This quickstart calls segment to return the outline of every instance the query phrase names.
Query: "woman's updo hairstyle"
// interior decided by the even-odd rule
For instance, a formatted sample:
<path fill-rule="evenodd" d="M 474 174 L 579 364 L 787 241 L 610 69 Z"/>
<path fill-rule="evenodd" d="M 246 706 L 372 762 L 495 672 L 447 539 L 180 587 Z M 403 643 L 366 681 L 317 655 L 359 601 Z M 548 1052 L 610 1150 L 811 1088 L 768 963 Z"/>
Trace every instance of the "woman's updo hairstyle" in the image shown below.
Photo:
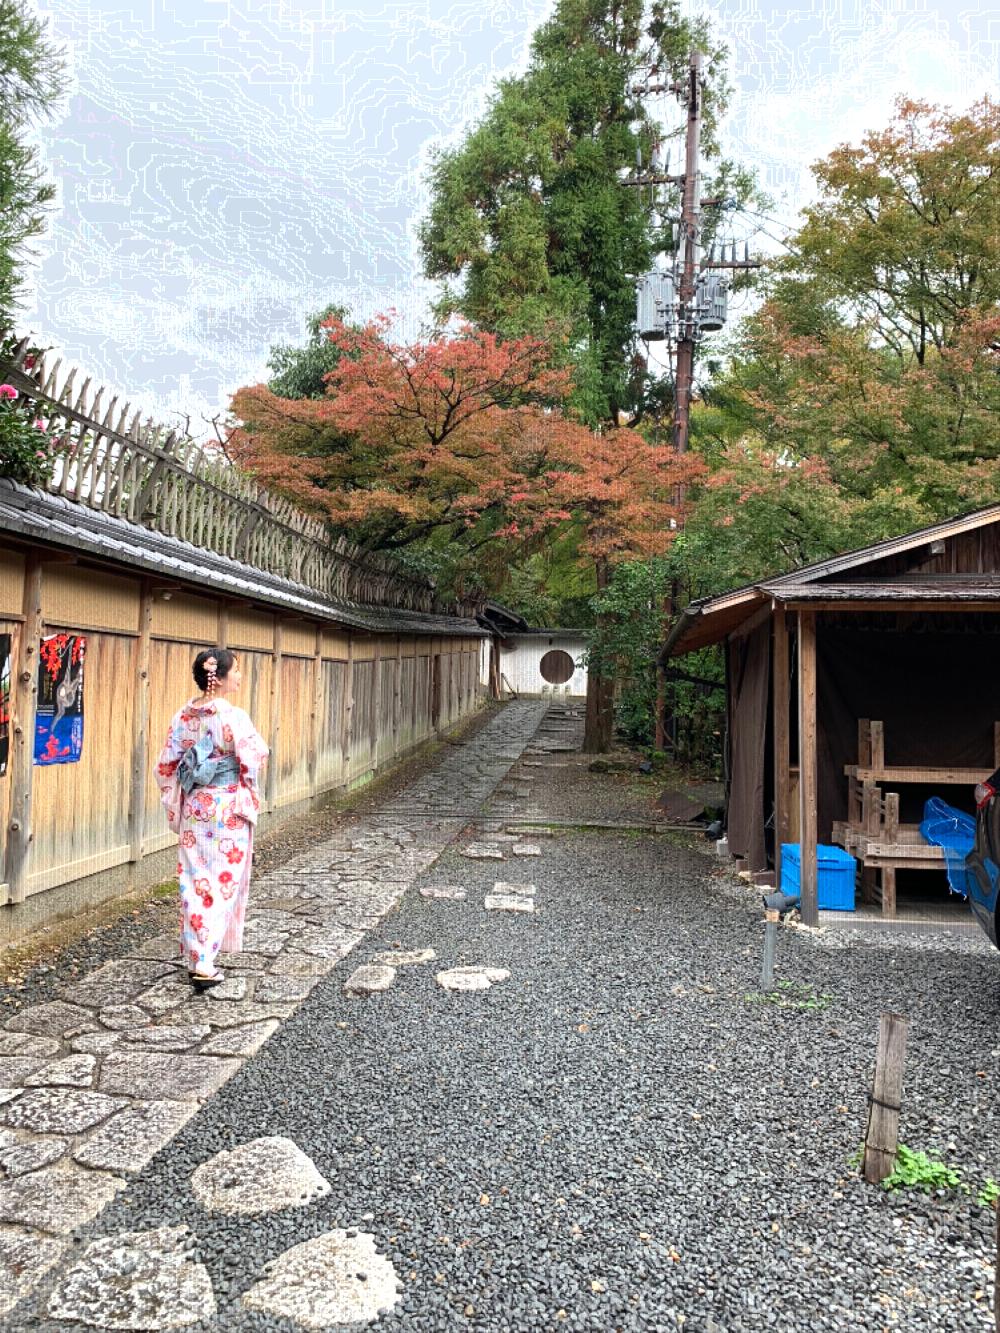
<path fill-rule="evenodd" d="M 193 661 L 193 677 L 200 690 L 205 693 L 213 693 L 216 684 L 228 675 L 236 660 L 236 656 L 231 650 L 224 648 L 201 651 Z"/>

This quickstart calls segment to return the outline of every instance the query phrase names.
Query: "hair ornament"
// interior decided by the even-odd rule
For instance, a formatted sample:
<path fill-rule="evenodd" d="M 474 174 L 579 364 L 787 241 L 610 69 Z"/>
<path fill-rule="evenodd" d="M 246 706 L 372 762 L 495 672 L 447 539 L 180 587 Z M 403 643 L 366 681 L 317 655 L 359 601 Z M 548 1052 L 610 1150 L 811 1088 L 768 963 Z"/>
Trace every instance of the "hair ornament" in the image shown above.
<path fill-rule="evenodd" d="M 205 659 L 204 666 L 207 679 L 205 692 L 208 697 L 212 696 L 216 692 L 218 685 L 217 670 L 218 672 L 218 662 L 215 656 Z"/>

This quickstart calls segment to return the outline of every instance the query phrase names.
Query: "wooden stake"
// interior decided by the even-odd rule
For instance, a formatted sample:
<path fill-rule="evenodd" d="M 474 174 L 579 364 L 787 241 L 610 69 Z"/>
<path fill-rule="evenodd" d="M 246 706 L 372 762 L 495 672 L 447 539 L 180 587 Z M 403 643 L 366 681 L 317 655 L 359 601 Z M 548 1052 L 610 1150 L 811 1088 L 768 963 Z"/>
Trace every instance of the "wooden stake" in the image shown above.
<path fill-rule="evenodd" d="M 871 1184 L 878 1184 L 892 1173 L 896 1159 L 904 1064 L 909 1019 L 896 1013 L 881 1014 L 874 1080 L 865 1141 L 863 1171 L 865 1180 Z"/>

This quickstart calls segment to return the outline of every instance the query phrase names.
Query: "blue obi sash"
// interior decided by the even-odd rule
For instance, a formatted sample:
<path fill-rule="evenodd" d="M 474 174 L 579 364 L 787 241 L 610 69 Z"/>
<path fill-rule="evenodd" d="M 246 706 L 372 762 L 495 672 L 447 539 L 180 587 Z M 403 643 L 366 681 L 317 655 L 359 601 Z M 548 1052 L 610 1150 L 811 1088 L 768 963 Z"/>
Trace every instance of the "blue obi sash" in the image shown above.
<path fill-rule="evenodd" d="M 213 758 L 214 741 L 210 735 L 205 735 L 185 751 L 178 764 L 177 775 L 183 791 L 189 795 L 197 787 L 217 785 L 229 785 L 240 780 L 240 764 L 236 755 L 224 755 Z"/>

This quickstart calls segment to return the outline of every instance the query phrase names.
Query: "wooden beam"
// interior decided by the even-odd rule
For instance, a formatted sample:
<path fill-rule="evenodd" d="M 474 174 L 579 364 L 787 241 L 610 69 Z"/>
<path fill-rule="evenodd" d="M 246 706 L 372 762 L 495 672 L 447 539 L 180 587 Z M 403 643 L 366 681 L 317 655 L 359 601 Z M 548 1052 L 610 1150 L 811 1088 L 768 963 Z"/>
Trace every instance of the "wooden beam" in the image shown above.
<path fill-rule="evenodd" d="M 149 728 L 151 678 L 151 636 L 153 609 L 155 596 L 148 581 L 144 581 L 141 589 L 136 650 L 135 692 L 132 728 L 132 757 L 129 818 L 130 863 L 140 862 L 144 854 L 145 808 L 148 765 L 150 761 L 148 732 Z"/>
<path fill-rule="evenodd" d="M 10 807 L 5 872 L 10 903 L 21 903 L 25 899 L 32 829 L 31 825 L 34 743 L 38 682 L 39 648 L 43 630 L 42 597 L 42 560 L 40 554 L 32 550 L 25 559 L 22 611 L 24 619 L 19 631 L 17 659 L 13 687 L 9 767 Z"/>
<path fill-rule="evenodd" d="M 273 660 L 270 700 L 271 707 L 269 745 L 270 755 L 267 767 L 265 794 L 266 809 L 269 813 L 274 809 L 279 776 L 279 768 L 278 753 L 281 733 L 283 629 L 281 618 L 275 617 L 273 635 Z"/>
<path fill-rule="evenodd" d="M 230 603 L 225 599 L 220 599 L 218 607 L 217 638 L 217 647 L 224 648 L 228 647 Z"/>
<path fill-rule="evenodd" d="M 815 927 L 818 923 L 817 808 L 817 713 L 816 630 L 815 612 L 810 608 L 798 612 L 799 735 L 799 762 L 801 905 L 803 924 Z"/>
<path fill-rule="evenodd" d="M 392 755 L 394 759 L 398 754 L 400 747 L 399 741 L 400 723 L 401 689 L 401 636 L 395 635 L 396 645 L 394 663 L 391 730 L 392 734 Z"/>
<path fill-rule="evenodd" d="M 318 622 L 315 627 L 315 640 L 312 670 L 312 683 L 308 762 L 310 794 L 316 796 L 318 788 L 318 764 L 323 726 L 323 703 L 324 699 L 322 650 L 323 646 L 323 626 Z"/>
<path fill-rule="evenodd" d="M 345 784 L 350 781 L 352 774 L 352 765 L 353 757 L 351 745 L 352 726 L 355 703 L 354 696 L 354 660 L 355 636 L 353 632 L 348 633 L 348 654 L 346 668 L 342 736 L 343 774 Z"/>
<path fill-rule="evenodd" d="M 904 614 L 916 612 L 946 614 L 971 611 L 1000 614 L 1000 600 L 985 600 L 981 601 L 936 599 L 929 601 L 918 601 L 911 599 L 887 599 L 866 601 L 848 600 L 796 601 L 790 600 L 783 603 L 788 610 L 799 611 L 850 613 L 885 612 Z"/>
<path fill-rule="evenodd" d="M 773 646 L 773 744 L 775 820 L 775 883 L 781 887 L 781 844 L 790 841 L 790 806 L 791 802 L 789 640 L 785 611 L 779 607 L 774 613 Z"/>
<path fill-rule="evenodd" d="M 381 696 L 381 640 L 377 637 L 374 642 L 372 665 L 372 684 L 371 713 L 369 725 L 371 757 L 371 768 L 374 773 L 378 767 L 378 750 Z"/>

